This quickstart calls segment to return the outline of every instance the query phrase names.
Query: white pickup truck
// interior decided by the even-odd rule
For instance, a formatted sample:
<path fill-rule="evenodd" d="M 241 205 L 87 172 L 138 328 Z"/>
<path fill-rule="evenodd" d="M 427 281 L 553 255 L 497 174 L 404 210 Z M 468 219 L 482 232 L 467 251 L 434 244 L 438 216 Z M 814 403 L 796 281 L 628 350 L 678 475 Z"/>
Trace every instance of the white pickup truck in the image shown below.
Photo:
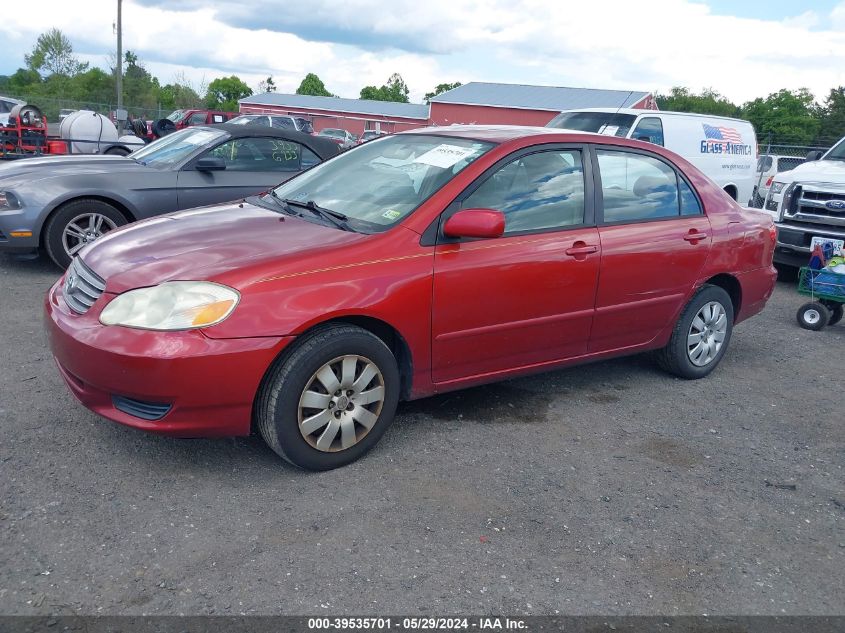
<path fill-rule="evenodd" d="M 811 250 L 817 243 L 832 242 L 834 252 L 842 253 L 845 242 L 845 138 L 823 155 L 809 155 L 807 162 L 789 171 L 777 173 L 765 201 L 764 209 L 773 215 L 778 231 L 774 262 L 790 266 L 804 266 L 809 262 Z"/>

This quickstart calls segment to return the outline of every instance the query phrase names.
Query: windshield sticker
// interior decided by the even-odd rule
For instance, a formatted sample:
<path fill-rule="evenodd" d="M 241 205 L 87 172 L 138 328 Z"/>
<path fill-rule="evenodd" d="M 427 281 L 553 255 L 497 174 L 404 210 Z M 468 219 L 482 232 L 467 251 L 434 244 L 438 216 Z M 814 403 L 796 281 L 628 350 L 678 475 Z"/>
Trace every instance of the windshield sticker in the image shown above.
<path fill-rule="evenodd" d="M 609 125 L 604 125 L 599 129 L 598 133 L 603 135 L 616 136 L 619 130 L 619 126 Z"/>
<path fill-rule="evenodd" d="M 383 218 L 390 220 L 394 220 L 398 219 L 402 215 L 400 211 L 394 210 L 386 210 L 382 215 Z"/>
<path fill-rule="evenodd" d="M 477 153 L 477 149 L 472 147 L 463 147 L 455 145 L 442 144 L 415 158 L 414 162 L 441 168 L 450 168 L 462 160 Z"/>

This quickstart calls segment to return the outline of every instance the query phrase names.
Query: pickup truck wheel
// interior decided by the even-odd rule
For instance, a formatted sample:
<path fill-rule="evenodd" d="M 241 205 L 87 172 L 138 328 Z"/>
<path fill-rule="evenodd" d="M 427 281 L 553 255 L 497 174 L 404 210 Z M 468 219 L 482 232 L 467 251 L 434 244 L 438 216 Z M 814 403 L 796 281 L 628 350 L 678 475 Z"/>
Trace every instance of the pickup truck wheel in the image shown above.
<path fill-rule="evenodd" d="M 329 470 L 355 461 L 376 444 L 393 420 L 398 400 L 400 381 L 396 360 L 391 351 L 378 337 L 361 328 L 344 325 L 333 325 L 316 331 L 299 341 L 291 352 L 282 356 L 268 374 L 258 394 L 255 411 L 258 430 L 270 448 L 293 465 L 310 470 Z"/>
<path fill-rule="evenodd" d="M 81 199 L 67 203 L 56 210 L 50 217 L 45 226 L 44 244 L 48 255 L 60 268 L 65 269 L 79 250 L 89 243 L 93 242 L 104 234 L 127 223 L 126 218 L 113 206 L 101 200 Z"/>
<path fill-rule="evenodd" d="M 796 315 L 798 323 L 802 328 L 813 331 L 818 331 L 824 328 L 829 322 L 831 318 L 831 314 L 827 307 L 819 302 L 809 302 L 802 305 L 799 309 Z"/>
<path fill-rule="evenodd" d="M 686 379 L 697 379 L 708 375 L 718 364 L 726 352 L 731 336 L 734 319 L 733 304 L 727 292 L 718 286 L 704 285 L 693 297 L 682 311 L 666 347 L 657 352 L 657 361 L 662 368 L 670 373 Z"/>

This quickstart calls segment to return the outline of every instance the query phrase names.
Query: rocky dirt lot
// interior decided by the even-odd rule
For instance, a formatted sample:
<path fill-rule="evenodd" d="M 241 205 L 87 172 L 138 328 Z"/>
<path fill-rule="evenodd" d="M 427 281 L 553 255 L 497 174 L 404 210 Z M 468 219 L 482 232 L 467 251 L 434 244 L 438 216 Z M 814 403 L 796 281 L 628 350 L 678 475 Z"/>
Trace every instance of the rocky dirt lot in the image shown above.
<path fill-rule="evenodd" d="M 59 273 L 45 261 L 20 261 L 0 256 L 0 612 L 4 614 L 542 614 L 843 614 L 845 555 L 845 324 L 816 333 L 799 329 L 793 315 L 802 302 L 791 281 L 782 281 L 764 313 L 737 327 L 727 358 L 711 377 L 694 383 L 673 379 L 640 356 L 516 380 L 401 405 L 397 421 L 373 452 L 350 467 L 322 474 L 304 473 L 286 465 L 257 438 L 177 441 L 140 433 L 98 418 L 73 401 L 54 367 L 41 328 L 41 299 Z"/>

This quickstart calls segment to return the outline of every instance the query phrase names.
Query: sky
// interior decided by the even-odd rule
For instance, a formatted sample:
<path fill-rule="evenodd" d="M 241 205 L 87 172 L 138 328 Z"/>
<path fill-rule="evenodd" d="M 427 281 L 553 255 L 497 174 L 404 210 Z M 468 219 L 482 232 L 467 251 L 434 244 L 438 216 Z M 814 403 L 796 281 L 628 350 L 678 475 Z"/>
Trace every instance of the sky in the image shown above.
<path fill-rule="evenodd" d="M 786 88 L 808 87 L 821 102 L 832 88 L 845 84 L 845 0 L 767 0 L 587 0 L 381 0 L 256 0 L 241 4 L 226 0 L 123 0 L 123 47 L 134 52 L 144 66 L 164 84 L 185 76 L 197 89 L 218 77 L 236 74 L 254 89 L 271 74 L 279 92 L 294 92 L 306 73 L 315 72 L 335 95 L 356 98 L 364 85 L 382 85 L 393 72 L 400 73 L 409 87 L 411 102 L 418 102 L 439 83 L 479 81 L 665 92 L 677 84 L 697 91 L 711 87 L 738 104 Z M 79 59 L 107 69 L 115 48 L 116 0 L 40 0 L 37 13 L 6 11 L 0 24 L 0 74 L 11 74 L 21 65 L 40 33 L 56 26 L 68 36 Z"/>

